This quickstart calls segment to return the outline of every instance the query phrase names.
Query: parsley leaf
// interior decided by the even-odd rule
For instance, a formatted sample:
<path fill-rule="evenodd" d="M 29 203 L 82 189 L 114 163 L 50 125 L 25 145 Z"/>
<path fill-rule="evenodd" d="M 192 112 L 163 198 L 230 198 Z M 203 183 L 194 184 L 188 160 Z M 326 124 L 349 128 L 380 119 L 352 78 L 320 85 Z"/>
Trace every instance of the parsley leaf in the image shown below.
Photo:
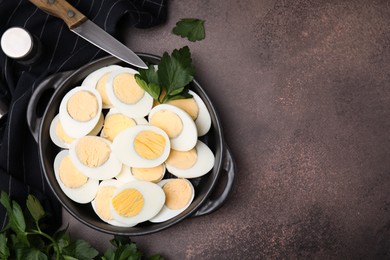
<path fill-rule="evenodd" d="M 63 254 L 73 257 L 76 259 L 85 260 L 89 259 L 93 259 L 95 257 L 99 254 L 97 250 L 92 247 L 89 243 L 83 240 L 74 240 L 76 241 L 71 241 L 71 242 L 67 247 L 63 248 Z"/>
<path fill-rule="evenodd" d="M 0 259 L 6 259 L 10 256 L 10 252 L 8 247 L 7 245 L 8 239 L 5 234 L 1 233 L 0 236 Z"/>
<path fill-rule="evenodd" d="M 156 70 L 155 66 L 149 66 L 148 69 L 140 69 L 138 74 L 135 75 L 137 83 L 156 100 L 162 103 L 165 103 L 171 100 L 182 98 L 188 98 L 192 97 L 188 92 L 188 84 L 193 80 L 195 71 L 192 62 L 191 53 L 189 47 L 186 46 L 182 48 L 173 50 L 171 55 L 166 52 L 163 55 L 158 65 L 158 69 Z"/>
<path fill-rule="evenodd" d="M 38 222 L 45 214 L 45 212 L 41 204 L 38 199 L 34 196 L 32 195 L 28 195 L 26 205 L 29 211 L 36 222 Z"/>
<path fill-rule="evenodd" d="M 193 80 L 194 70 L 192 63 L 191 54 L 188 45 L 178 50 L 176 49 L 173 51 L 171 57 L 166 51 L 163 55 L 159 65 L 158 73 L 160 85 L 164 87 L 166 91 L 166 96 L 169 100 L 173 96 L 179 94 L 184 90 L 185 86 L 189 84 Z"/>
<path fill-rule="evenodd" d="M 139 77 L 137 74 L 135 78 L 137 83 L 156 100 L 160 97 L 161 90 L 159 86 L 158 77 L 157 71 L 153 65 L 149 65 L 148 69 L 143 69 L 139 70 Z"/>
<path fill-rule="evenodd" d="M 197 19 L 193 18 L 184 18 L 177 22 L 175 27 L 173 28 L 172 32 L 176 35 L 180 36 L 187 39 L 192 42 L 203 40 L 205 36 L 204 20 Z"/>
<path fill-rule="evenodd" d="M 10 228 L 11 230 L 15 232 L 17 240 L 22 243 L 26 245 L 29 245 L 29 240 L 28 242 L 27 236 L 25 232 L 26 227 L 26 223 L 24 217 L 23 212 L 20 206 L 17 202 L 13 201 L 11 202 L 10 198 L 9 198 L 8 194 L 3 191 L 1 193 L 0 200 L 1 204 L 5 207 L 9 220 L 8 225 L 7 223 L 6 229 Z"/>

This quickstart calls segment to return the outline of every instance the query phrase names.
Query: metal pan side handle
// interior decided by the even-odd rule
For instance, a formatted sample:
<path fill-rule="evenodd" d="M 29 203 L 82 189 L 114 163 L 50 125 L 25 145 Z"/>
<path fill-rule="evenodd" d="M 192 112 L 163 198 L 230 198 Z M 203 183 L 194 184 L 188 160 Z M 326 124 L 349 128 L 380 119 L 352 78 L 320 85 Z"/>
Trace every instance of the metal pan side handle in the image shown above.
<path fill-rule="evenodd" d="M 38 115 L 38 105 L 48 105 L 46 104 L 41 104 L 41 101 L 43 94 L 50 90 L 56 90 L 61 84 L 66 77 L 71 74 L 71 71 L 68 71 L 54 74 L 46 78 L 42 81 L 40 83 L 36 88 L 32 95 L 28 104 L 27 110 L 26 112 L 27 122 L 29 129 L 35 140 L 38 144 L 38 137 L 40 129 L 40 125 L 42 120 L 42 115 Z"/>
<path fill-rule="evenodd" d="M 223 191 L 219 197 L 214 199 L 209 199 L 203 204 L 201 208 L 197 210 L 194 214 L 191 215 L 191 217 L 196 217 L 205 215 L 213 212 L 219 209 L 225 202 L 228 197 L 233 186 L 234 179 L 236 171 L 236 165 L 230 151 L 225 142 L 225 153 L 223 165 L 223 170 L 227 176 L 227 182 L 225 187 Z"/>

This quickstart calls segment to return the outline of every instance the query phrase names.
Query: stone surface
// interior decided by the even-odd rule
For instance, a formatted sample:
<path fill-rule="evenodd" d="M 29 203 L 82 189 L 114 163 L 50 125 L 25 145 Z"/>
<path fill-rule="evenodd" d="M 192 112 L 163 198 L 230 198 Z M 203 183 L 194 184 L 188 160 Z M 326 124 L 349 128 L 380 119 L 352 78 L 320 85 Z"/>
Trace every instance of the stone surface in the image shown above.
<path fill-rule="evenodd" d="M 214 104 L 220 115 L 227 143 L 233 152 L 237 165 L 235 185 L 227 202 L 221 209 L 207 216 L 187 219 L 168 229 L 155 234 L 132 238 L 148 254 L 160 253 L 168 259 L 301 259 L 390 258 L 390 29 L 390 4 L 386 1 L 369 1 L 361 0 L 339 1 L 329 0 L 319 1 L 249 0 L 208 1 L 172 0 L 170 4 L 169 21 L 163 26 L 147 30 L 127 29 L 126 34 L 127 43 L 133 50 L 160 55 L 164 52 L 188 45 L 192 51 L 198 79 Z M 206 40 L 192 43 L 171 34 L 170 31 L 178 20 L 187 17 L 194 17 L 206 20 Z M 75 237 L 94 238 L 93 244 L 104 249 L 111 236 L 99 233 L 78 223 L 65 213 L 71 223 L 70 228 Z"/>

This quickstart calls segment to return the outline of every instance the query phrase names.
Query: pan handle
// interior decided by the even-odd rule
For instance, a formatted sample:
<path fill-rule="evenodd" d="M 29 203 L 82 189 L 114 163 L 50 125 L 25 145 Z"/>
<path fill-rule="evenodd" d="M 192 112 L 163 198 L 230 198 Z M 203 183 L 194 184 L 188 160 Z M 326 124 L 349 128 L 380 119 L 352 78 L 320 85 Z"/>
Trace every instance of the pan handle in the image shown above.
<path fill-rule="evenodd" d="M 72 71 L 63 72 L 54 74 L 49 76 L 42 81 L 40 83 L 36 88 L 33 93 L 28 104 L 27 110 L 26 114 L 28 127 L 36 142 L 38 143 L 38 136 L 40 129 L 40 125 L 43 118 L 43 112 L 39 113 L 38 107 L 46 107 L 47 103 L 43 103 L 43 96 L 45 93 L 49 93 L 50 90 L 54 92 L 61 84 L 66 77 L 72 73 Z"/>
<path fill-rule="evenodd" d="M 214 199 L 209 199 L 204 203 L 200 209 L 199 209 L 193 214 L 190 216 L 195 217 L 205 215 L 213 212 L 219 209 L 225 202 L 233 186 L 234 176 L 235 178 L 236 166 L 234 160 L 230 151 L 225 142 L 225 154 L 223 164 L 223 170 L 227 176 L 227 182 L 225 187 L 223 191 L 219 197 Z"/>

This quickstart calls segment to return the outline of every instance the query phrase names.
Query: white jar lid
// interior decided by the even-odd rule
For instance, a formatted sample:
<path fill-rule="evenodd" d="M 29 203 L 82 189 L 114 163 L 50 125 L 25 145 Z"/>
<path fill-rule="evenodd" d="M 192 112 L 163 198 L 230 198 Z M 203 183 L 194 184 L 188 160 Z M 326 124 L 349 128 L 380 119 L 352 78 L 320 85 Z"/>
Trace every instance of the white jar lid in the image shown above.
<path fill-rule="evenodd" d="M 31 35 L 24 29 L 19 27 L 12 27 L 7 30 L 1 37 L 1 47 L 5 54 L 9 57 L 15 59 L 23 58 L 25 56 L 30 52 L 32 48 L 33 42 Z"/>

